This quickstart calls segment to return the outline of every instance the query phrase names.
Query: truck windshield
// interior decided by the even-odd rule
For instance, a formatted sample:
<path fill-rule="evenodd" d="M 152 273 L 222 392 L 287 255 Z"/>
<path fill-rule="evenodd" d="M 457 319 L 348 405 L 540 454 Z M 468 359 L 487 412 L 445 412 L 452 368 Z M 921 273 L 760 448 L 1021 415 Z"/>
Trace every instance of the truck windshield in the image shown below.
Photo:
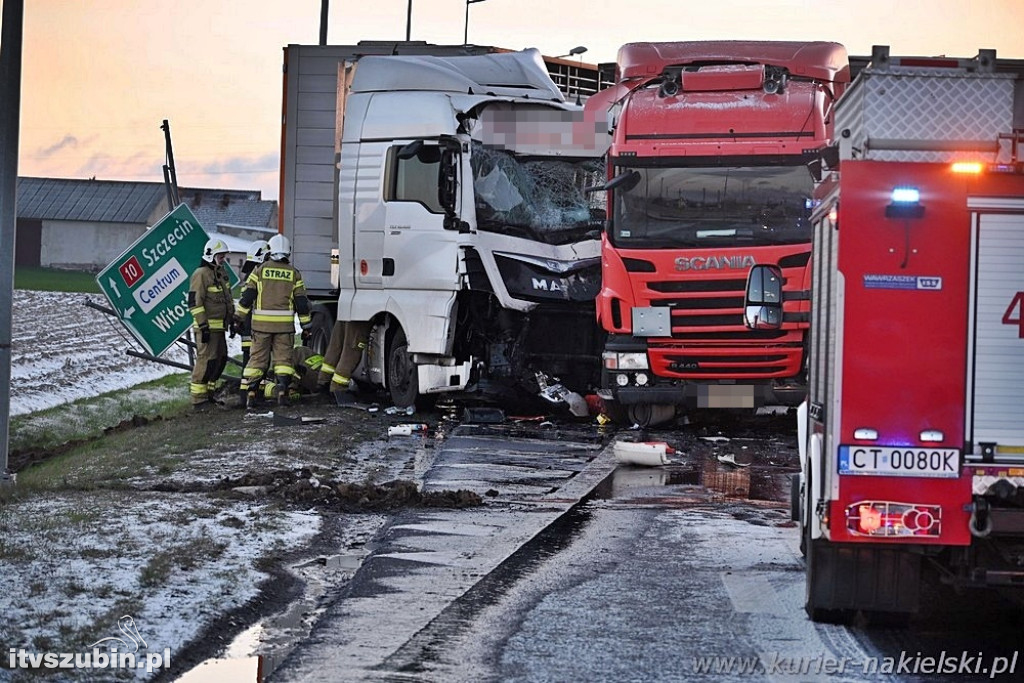
<path fill-rule="evenodd" d="M 614 245 L 626 248 L 669 248 L 674 247 L 787 244 L 809 241 L 811 236 L 810 214 L 813 178 L 805 165 L 793 166 L 771 166 L 656 168 L 636 168 L 640 180 L 634 185 L 626 184 L 615 191 L 613 221 L 611 235 Z M 631 169 L 617 168 L 618 174 Z"/>
<path fill-rule="evenodd" d="M 605 198 L 603 192 L 584 193 L 583 188 L 603 183 L 604 165 L 601 159 L 527 156 L 517 157 L 506 151 L 493 149 L 474 141 L 471 160 L 474 179 L 475 208 L 478 229 L 523 237 L 553 244 L 563 244 L 583 239 L 587 232 L 602 228 L 605 217 Z"/>

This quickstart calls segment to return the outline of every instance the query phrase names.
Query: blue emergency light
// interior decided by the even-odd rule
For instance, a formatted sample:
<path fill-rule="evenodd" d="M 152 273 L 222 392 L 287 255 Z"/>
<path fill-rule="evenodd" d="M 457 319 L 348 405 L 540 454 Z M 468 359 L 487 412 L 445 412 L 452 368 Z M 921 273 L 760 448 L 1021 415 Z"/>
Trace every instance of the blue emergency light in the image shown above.
<path fill-rule="evenodd" d="M 917 188 L 907 187 L 895 187 L 892 192 L 891 197 L 892 203 L 897 204 L 920 203 L 920 193 Z"/>
<path fill-rule="evenodd" d="M 920 193 L 917 188 L 909 187 L 902 187 L 896 186 L 892 191 L 890 204 L 886 206 L 885 212 L 886 218 L 919 218 L 923 217 L 924 211 L 924 206 L 920 204 Z"/>

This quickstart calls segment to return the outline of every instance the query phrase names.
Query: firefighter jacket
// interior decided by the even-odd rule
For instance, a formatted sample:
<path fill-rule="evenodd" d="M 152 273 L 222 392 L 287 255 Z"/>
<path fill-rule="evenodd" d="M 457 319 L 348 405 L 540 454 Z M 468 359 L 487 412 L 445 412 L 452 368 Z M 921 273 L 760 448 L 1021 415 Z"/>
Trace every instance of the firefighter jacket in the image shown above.
<path fill-rule="evenodd" d="M 277 261 L 269 260 L 252 271 L 246 282 L 246 287 L 239 301 L 238 310 L 243 317 L 251 313 L 251 327 L 253 331 L 268 333 L 294 332 L 294 315 L 298 313 L 300 324 L 307 325 L 311 320 L 310 306 L 301 275 L 287 260 Z"/>
<path fill-rule="evenodd" d="M 188 305 L 196 327 L 201 328 L 207 325 L 211 331 L 225 331 L 234 314 L 234 303 L 229 278 L 224 267 L 203 261 L 199 268 L 194 271 L 191 277 L 188 295 Z"/>

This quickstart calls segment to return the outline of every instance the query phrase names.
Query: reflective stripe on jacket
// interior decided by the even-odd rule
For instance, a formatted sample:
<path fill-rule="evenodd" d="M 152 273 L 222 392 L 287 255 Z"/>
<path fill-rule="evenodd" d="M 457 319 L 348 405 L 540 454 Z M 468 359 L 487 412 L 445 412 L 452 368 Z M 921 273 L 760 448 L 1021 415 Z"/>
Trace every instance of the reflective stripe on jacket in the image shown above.
<path fill-rule="evenodd" d="M 267 261 L 252 272 L 246 282 L 246 286 L 238 305 L 238 309 L 241 315 L 246 316 L 251 310 L 251 330 L 270 333 L 290 332 L 294 330 L 294 315 L 298 312 L 300 323 L 304 324 L 310 322 L 310 308 L 301 274 L 286 261 Z"/>
<path fill-rule="evenodd" d="M 188 295 L 188 303 L 195 327 L 209 326 L 211 331 L 222 331 L 226 329 L 226 322 L 230 320 L 234 313 L 234 302 L 227 273 L 223 267 L 214 265 L 204 261 L 201 266 L 194 271 L 191 277 Z"/>

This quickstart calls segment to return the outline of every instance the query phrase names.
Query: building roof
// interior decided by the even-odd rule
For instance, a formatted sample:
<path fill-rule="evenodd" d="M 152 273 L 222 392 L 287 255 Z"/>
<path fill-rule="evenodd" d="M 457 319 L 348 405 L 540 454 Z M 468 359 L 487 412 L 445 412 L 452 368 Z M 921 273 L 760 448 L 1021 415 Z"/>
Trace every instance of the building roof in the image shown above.
<path fill-rule="evenodd" d="M 16 212 L 19 218 L 45 220 L 60 220 L 147 224 L 152 213 L 166 195 L 162 184 L 149 182 L 108 181 L 24 177 L 18 177 Z"/>
<path fill-rule="evenodd" d="M 275 201 L 262 201 L 260 191 L 188 188 L 180 188 L 179 193 L 181 201 L 189 206 L 207 232 L 212 232 L 220 225 L 243 226 L 265 228 L 271 226 L 277 212 L 277 205 Z"/>
<path fill-rule="evenodd" d="M 167 205 L 165 184 L 154 182 L 89 180 L 27 177 L 18 177 L 16 217 L 24 219 L 88 222 L 125 223 L 148 225 L 155 211 Z M 218 225 L 248 226 L 258 228 L 267 228 L 275 225 L 277 202 L 261 200 L 261 192 L 257 190 L 206 189 L 202 188 L 179 188 L 179 199 L 189 206 L 207 232 L 214 232 Z"/>

